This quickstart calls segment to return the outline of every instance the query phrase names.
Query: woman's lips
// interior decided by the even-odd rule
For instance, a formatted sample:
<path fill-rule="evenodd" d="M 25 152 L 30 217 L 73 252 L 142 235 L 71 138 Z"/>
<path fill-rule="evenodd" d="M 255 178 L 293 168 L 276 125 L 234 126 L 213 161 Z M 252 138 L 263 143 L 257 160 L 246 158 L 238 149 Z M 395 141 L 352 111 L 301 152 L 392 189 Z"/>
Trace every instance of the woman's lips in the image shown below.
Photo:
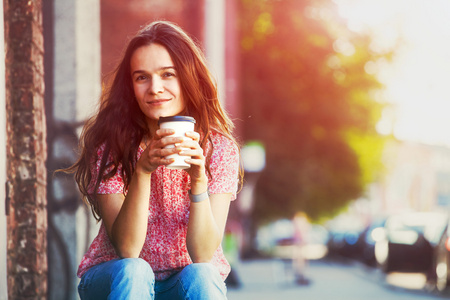
<path fill-rule="evenodd" d="M 154 105 L 160 105 L 166 102 L 170 101 L 170 99 L 156 99 L 158 100 L 153 100 L 147 101 L 147 104 Z"/>

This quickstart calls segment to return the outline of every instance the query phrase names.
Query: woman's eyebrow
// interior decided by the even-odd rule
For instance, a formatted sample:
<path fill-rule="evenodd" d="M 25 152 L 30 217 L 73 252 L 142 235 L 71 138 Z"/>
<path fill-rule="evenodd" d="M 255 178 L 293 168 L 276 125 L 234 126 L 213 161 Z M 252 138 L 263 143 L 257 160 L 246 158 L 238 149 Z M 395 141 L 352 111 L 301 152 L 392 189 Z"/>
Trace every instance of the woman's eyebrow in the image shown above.
<path fill-rule="evenodd" d="M 164 71 L 170 69 L 176 70 L 177 69 L 173 66 L 163 66 L 165 67 L 161 67 L 156 70 L 159 71 Z M 143 70 L 136 70 L 132 72 L 132 75 L 137 74 L 148 73 L 147 71 Z"/>
<path fill-rule="evenodd" d="M 177 69 L 173 66 L 165 66 L 167 67 L 162 67 L 157 70 L 161 72 L 163 72 L 169 70 L 177 71 L 175 70 Z"/>

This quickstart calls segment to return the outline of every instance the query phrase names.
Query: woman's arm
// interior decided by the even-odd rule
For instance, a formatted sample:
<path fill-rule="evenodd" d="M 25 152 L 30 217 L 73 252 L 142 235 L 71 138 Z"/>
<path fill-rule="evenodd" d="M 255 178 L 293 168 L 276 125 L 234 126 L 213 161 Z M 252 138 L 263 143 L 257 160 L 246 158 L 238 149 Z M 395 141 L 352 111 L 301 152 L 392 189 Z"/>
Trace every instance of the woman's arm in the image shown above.
<path fill-rule="evenodd" d="M 223 237 L 231 199 L 231 194 L 211 194 L 209 199 L 196 203 L 191 201 L 187 237 L 186 239 L 188 251 L 193 262 L 210 262 L 215 252 L 219 246 Z M 195 195 L 196 195 L 194 188 L 190 191 Z"/>
<path fill-rule="evenodd" d="M 119 256 L 127 258 L 135 258 L 139 256 L 145 241 L 147 230 L 149 202 L 151 190 L 151 174 L 161 165 L 166 165 L 172 163 L 174 159 L 165 159 L 169 154 L 178 153 L 181 149 L 178 147 L 164 149 L 165 145 L 180 143 L 183 138 L 173 137 L 169 137 L 175 132 L 170 129 L 163 129 L 157 131 L 150 143 L 145 149 L 137 163 L 135 172 L 128 187 L 128 192 L 126 196 L 122 194 L 97 195 L 97 199 L 100 213 L 108 235 Z"/>
<path fill-rule="evenodd" d="M 222 241 L 232 194 L 211 194 L 208 199 L 198 202 L 191 202 L 189 220 L 186 241 L 188 251 L 193 262 L 210 262 L 215 252 Z M 192 165 L 188 171 L 191 179 L 191 194 L 198 195 L 207 191 L 208 185 L 208 180 L 205 169 L 205 158 L 203 154 L 203 150 L 198 143 L 200 137 L 198 133 L 194 132 L 189 132 L 185 134 L 193 140 L 183 142 L 181 146 L 190 148 L 190 150 L 181 152 L 180 155 L 188 155 L 192 158 L 185 160 Z"/>
<path fill-rule="evenodd" d="M 148 215 L 148 209 L 150 193 L 150 174 L 140 173 L 136 172 L 133 176 L 129 186 L 128 193 L 126 197 L 122 194 L 97 195 L 97 199 L 101 216 L 109 237 L 119 256 L 125 258 L 138 258 L 145 241 L 147 229 Z"/>

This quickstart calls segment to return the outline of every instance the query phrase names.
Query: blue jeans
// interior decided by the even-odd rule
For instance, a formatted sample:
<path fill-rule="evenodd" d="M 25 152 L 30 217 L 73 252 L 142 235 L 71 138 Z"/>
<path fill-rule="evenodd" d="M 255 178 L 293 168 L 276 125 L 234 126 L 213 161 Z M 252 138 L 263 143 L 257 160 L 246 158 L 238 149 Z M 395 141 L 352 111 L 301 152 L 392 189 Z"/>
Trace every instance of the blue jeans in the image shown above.
<path fill-rule="evenodd" d="M 226 299 L 226 287 L 218 271 L 212 264 L 206 263 L 195 263 L 187 266 L 183 269 L 166 280 L 162 281 L 155 281 L 154 274 L 149 264 L 145 261 L 139 258 L 127 258 L 123 259 L 116 259 L 102 263 L 91 268 L 82 276 L 78 289 L 81 300 L 93 299 L 97 300 L 106 299 L 125 299 L 182 300 L 192 300 L 196 299 L 201 300 L 215 300 Z"/>

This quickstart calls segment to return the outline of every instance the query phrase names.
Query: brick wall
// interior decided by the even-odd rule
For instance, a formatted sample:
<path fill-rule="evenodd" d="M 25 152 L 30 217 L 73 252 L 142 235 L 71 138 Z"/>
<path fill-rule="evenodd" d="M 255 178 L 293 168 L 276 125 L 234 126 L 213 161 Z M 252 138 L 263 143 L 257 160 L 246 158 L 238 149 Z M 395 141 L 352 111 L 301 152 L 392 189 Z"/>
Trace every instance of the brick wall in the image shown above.
<path fill-rule="evenodd" d="M 47 254 L 46 231 L 47 225 L 46 202 L 46 134 L 44 104 L 42 11 L 42 0 L 4 0 L 6 65 L 6 97 L 7 119 L 7 175 L 9 191 L 7 196 L 9 200 L 7 222 L 7 246 L 8 298 L 13 299 L 46 299 L 47 293 Z"/>

